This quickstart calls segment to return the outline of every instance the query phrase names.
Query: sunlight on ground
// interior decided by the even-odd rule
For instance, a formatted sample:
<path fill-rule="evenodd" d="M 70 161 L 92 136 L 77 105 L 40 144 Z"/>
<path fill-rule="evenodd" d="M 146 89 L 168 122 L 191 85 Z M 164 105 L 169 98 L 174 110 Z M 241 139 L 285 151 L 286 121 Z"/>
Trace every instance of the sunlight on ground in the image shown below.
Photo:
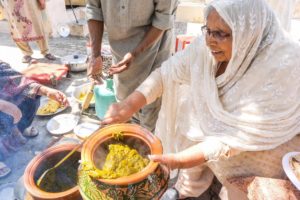
<path fill-rule="evenodd" d="M 0 60 L 5 61 L 3 62 L 8 62 L 15 70 L 20 71 L 25 69 L 28 65 L 29 64 L 22 63 L 22 59 L 23 55 L 20 50 L 17 47 L 13 47 L 0 45 L 0 52 L 2 52 L 0 55 Z M 33 57 L 36 58 L 42 58 L 42 55 L 38 52 L 40 51 L 34 51 L 34 53 Z"/>

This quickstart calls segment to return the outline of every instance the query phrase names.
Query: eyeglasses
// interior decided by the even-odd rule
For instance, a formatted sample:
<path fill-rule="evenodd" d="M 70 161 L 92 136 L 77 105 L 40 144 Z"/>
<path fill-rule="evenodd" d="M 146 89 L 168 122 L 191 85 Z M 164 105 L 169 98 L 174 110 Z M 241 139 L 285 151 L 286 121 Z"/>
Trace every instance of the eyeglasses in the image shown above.
<path fill-rule="evenodd" d="M 207 27 L 206 25 L 205 25 L 201 27 L 201 32 L 202 30 L 203 35 L 207 36 L 211 36 L 218 41 L 223 41 L 232 35 L 230 33 L 226 33 L 222 31 L 212 31 L 208 28 Z"/>

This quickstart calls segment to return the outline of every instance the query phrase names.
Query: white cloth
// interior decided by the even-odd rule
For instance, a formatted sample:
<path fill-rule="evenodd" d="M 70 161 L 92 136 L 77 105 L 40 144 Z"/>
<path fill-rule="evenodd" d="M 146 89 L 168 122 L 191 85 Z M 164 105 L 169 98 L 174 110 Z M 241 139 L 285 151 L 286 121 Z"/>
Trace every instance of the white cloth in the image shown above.
<path fill-rule="evenodd" d="M 274 10 L 283 28 L 287 31 L 289 31 L 291 26 L 291 21 L 295 7 L 296 3 L 296 0 L 267 0 L 267 1 L 269 4 Z"/>
<path fill-rule="evenodd" d="M 218 140 L 232 148 L 242 151 L 258 151 L 272 149 L 288 141 L 300 132 L 300 45 L 290 40 L 279 26 L 273 11 L 267 5 L 264 0 L 215 0 L 209 5 L 214 7 L 232 30 L 233 40 L 232 56 L 224 74 L 215 79 L 217 64 L 205 44 L 204 38 L 198 38 L 185 50 L 180 52 L 164 63 L 155 73 L 161 73 L 161 79 L 156 81 L 146 80 L 138 90 L 144 94 L 149 102 L 156 98 L 147 95 L 158 96 L 162 94 L 162 105 L 156 128 L 156 133 L 161 139 L 166 153 L 181 150 L 180 146 L 176 146 L 178 134 L 184 135 L 189 141 L 201 141 L 209 139 Z M 161 91 L 157 90 L 161 85 Z M 144 89 L 148 87 L 153 89 Z"/>

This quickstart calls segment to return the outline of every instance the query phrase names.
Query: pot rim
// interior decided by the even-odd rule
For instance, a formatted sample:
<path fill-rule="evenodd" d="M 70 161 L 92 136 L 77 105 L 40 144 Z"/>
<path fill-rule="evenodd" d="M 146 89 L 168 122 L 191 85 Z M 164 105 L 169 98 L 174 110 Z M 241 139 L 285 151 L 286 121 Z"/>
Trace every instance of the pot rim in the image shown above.
<path fill-rule="evenodd" d="M 94 155 L 96 151 L 98 146 L 103 142 L 113 137 L 112 134 L 113 131 L 125 131 L 124 136 L 134 136 L 142 141 L 149 147 L 151 154 L 156 154 L 161 155 L 163 151 L 163 148 L 161 143 L 157 136 L 156 136 L 146 129 L 138 125 L 134 124 L 123 123 L 119 124 L 110 125 L 99 130 L 89 138 L 87 140 L 84 144 L 82 148 L 81 154 L 81 158 L 83 162 L 89 162 L 96 168 L 94 160 Z M 151 161 L 144 169 L 138 173 L 133 174 L 128 176 L 122 177 L 115 179 L 97 179 L 97 180 L 106 184 L 113 185 L 127 185 L 136 183 L 144 179 L 154 172 L 157 167 L 159 163 Z"/>
<path fill-rule="evenodd" d="M 41 163 L 41 162 L 55 154 L 65 151 L 71 150 L 80 144 L 60 144 L 62 145 L 57 145 L 49 148 L 44 151 L 33 158 L 27 166 L 24 172 L 24 184 L 27 191 L 28 192 L 34 197 L 40 198 L 43 199 L 53 199 L 65 197 L 74 193 L 79 190 L 79 187 L 77 183 L 76 186 L 75 186 L 65 191 L 61 192 L 53 193 L 44 191 L 39 188 L 36 184 L 33 177 L 38 167 Z M 80 149 L 76 151 L 80 153 Z"/>

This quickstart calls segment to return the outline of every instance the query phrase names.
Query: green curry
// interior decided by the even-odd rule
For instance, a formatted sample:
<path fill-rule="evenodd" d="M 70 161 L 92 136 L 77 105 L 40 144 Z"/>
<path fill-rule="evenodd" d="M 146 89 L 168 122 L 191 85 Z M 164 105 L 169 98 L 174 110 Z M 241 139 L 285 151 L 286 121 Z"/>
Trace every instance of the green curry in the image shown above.
<path fill-rule="evenodd" d="M 110 144 L 109 147 L 109 153 L 108 153 L 102 170 L 96 169 L 90 164 L 86 163 L 83 163 L 83 169 L 87 171 L 90 176 L 94 178 L 113 179 L 126 176 L 139 172 L 144 168 L 146 167 L 149 162 L 149 160 L 142 157 L 135 149 L 131 149 L 129 146 L 122 144 Z"/>

